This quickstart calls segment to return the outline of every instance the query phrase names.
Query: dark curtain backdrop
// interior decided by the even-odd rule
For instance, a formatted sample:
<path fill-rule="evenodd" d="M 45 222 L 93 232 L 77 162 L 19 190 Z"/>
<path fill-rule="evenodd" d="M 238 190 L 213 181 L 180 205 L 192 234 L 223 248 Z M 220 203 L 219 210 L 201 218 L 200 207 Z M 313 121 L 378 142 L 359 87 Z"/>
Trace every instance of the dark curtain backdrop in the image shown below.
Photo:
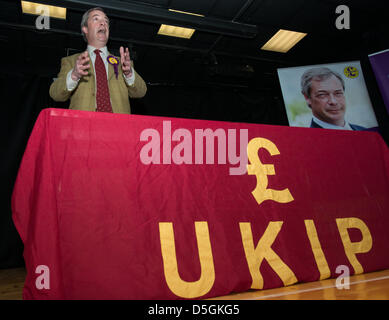
<path fill-rule="evenodd" d="M 48 105 L 47 91 L 48 85 L 48 80 L 35 75 L 27 76 L 22 74 L 6 73 L 0 74 L 0 89 L 2 100 L 1 135 L 2 139 L 1 176 L 2 189 L 0 219 L 0 268 L 8 268 L 23 265 L 22 251 L 23 247 L 21 241 L 12 221 L 11 214 L 11 196 L 14 183 L 21 159 L 29 136 L 35 121 L 41 109 Z"/>
<path fill-rule="evenodd" d="M 209 120 L 254 123 L 268 124 L 289 125 L 283 103 L 278 96 L 267 93 L 256 92 L 246 88 L 242 89 L 240 88 L 212 86 L 208 87 L 191 85 L 165 85 L 161 84 L 155 85 L 152 84 L 148 86 L 148 93 L 143 99 L 135 100 L 131 100 L 132 112 L 136 114 Z"/>

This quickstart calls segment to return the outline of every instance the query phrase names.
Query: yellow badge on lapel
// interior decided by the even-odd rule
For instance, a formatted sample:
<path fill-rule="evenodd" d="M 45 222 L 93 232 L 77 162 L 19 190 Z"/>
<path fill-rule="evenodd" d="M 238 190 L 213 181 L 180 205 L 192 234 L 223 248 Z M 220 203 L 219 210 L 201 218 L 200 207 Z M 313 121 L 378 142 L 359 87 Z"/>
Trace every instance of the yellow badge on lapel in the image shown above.
<path fill-rule="evenodd" d="M 113 65 L 116 78 L 117 80 L 118 76 L 118 69 L 119 61 L 115 56 L 111 55 L 107 57 L 107 61 L 112 65 Z"/>

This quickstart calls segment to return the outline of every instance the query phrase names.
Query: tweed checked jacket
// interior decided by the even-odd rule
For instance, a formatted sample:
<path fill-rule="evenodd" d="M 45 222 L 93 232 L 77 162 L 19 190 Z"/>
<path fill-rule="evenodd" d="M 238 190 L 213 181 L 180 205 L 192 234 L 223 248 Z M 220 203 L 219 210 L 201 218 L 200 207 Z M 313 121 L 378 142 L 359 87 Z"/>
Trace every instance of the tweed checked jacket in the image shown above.
<path fill-rule="evenodd" d="M 66 79 L 68 72 L 74 68 L 77 59 L 80 53 L 71 56 L 62 58 L 61 63 L 61 69 L 56 80 L 51 84 L 49 92 L 53 100 L 61 102 L 67 101 L 70 97 L 70 109 L 89 111 L 96 111 L 96 95 L 95 74 L 93 64 L 90 59 L 89 75 L 80 78 L 78 85 L 74 90 L 69 92 L 66 85 Z M 120 62 L 120 58 L 116 57 L 119 61 L 118 70 L 118 77 L 116 78 L 114 71 L 114 67 L 108 63 L 108 84 L 112 108 L 114 113 L 131 114 L 129 98 L 142 98 L 146 93 L 147 87 L 144 81 L 138 73 L 133 69 L 135 73 L 135 82 L 130 86 L 128 86 L 123 76 Z"/>

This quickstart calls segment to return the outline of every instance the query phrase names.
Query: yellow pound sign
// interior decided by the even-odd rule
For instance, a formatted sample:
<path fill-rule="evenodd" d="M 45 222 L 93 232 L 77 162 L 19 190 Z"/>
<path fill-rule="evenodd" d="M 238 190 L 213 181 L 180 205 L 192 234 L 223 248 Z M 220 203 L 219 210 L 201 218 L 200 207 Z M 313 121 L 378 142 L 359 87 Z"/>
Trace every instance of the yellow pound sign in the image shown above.
<path fill-rule="evenodd" d="M 278 190 L 268 189 L 268 175 L 275 175 L 275 170 L 273 165 L 269 164 L 262 164 L 259 158 L 258 151 L 262 148 L 266 149 L 270 154 L 272 156 L 280 154 L 279 150 L 273 142 L 269 140 L 262 138 L 257 137 L 251 140 L 248 144 L 247 150 L 248 154 L 248 158 L 250 163 L 247 167 L 247 171 L 249 175 L 256 175 L 257 179 L 257 183 L 256 188 L 251 192 L 259 205 L 266 200 L 272 200 L 281 203 L 287 203 L 293 201 L 294 199 L 290 192 L 288 188 L 282 190 Z"/>

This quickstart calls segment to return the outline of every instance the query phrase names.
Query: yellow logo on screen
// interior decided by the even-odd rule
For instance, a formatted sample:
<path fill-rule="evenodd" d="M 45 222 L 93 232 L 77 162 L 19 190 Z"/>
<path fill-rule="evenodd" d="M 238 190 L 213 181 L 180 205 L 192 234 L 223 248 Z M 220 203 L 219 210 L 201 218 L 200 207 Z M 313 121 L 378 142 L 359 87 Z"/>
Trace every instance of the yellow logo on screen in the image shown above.
<path fill-rule="evenodd" d="M 357 68 L 350 66 L 349 66 L 344 69 L 344 73 L 346 77 L 351 78 L 353 79 L 358 77 L 359 76 L 359 72 Z"/>

